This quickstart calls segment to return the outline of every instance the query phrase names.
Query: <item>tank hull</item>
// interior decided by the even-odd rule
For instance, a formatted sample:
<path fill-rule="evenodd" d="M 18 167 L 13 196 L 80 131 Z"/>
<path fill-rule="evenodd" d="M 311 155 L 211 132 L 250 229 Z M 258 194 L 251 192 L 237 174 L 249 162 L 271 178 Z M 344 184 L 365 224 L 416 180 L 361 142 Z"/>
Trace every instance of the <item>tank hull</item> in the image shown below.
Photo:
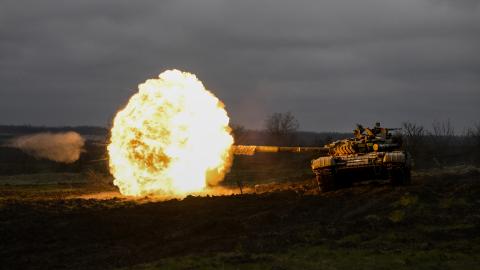
<path fill-rule="evenodd" d="M 349 186 L 354 183 L 369 180 L 390 180 L 395 185 L 401 185 L 410 183 L 410 161 L 407 153 L 402 151 L 394 151 L 392 152 L 374 152 L 363 154 L 358 154 L 342 156 L 332 156 L 320 157 L 312 161 L 312 171 L 316 174 L 319 187 L 322 191 L 326 191 Z"/>

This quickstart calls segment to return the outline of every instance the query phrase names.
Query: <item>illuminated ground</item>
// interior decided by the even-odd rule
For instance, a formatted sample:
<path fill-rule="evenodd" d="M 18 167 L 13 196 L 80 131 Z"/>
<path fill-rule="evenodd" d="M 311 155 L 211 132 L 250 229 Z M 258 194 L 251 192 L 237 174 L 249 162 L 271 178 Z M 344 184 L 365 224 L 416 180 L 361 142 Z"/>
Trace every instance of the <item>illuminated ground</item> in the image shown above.
<path fill-rule="evenodd" d="M 474 269 L 480 264 L 480 187 L 479 170 L 471 168 L 454 169 L 415 174 L 413 185 L 405 188 L 394 188 L 381 183 L 362 184 L 349 189 L 317 195 L 311 181 L 256 186 L 258 194 L 231 195 L 202 197 L 188 197 L 182 200 L 159 201 L 155 198 L 132 199 L 120 196 L 107 180 L 84 180 L 81 175 L 67 174 L 61 175 L 49 174 L 37 176 L 45 180 L 35 182 L 33 176 L 16 176 L 17 182 L 7 177 L 0 177 L 0 260 L 2 269 L 268 269 Z M 253 187 L 246 191 L 254 192 Z"/>

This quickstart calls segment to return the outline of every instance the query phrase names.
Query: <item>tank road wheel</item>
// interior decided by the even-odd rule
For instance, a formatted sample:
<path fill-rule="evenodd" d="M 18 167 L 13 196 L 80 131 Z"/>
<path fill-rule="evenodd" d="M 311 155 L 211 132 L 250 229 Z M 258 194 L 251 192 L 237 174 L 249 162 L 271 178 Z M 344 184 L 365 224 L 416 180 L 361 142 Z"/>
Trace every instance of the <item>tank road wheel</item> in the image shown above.
<path fill-rule="evenodd" d="M 411 183 L 411 173 L 409 168 L 401 167 L 397 168 L 392 168 L 390 172 L 390 180 L 393 186 L 400 186 L 407 185 Z"/>
<path fill-rule="evenodd" d="M 339 177 L 337 174 L 335 184 L 336 189 L 337 188 L 342 189 L 351 187 L 353 184 L 352 180 L 349 176 L 345 176 Z"/>
<path fill-rule="evenodd" d="M 320 192 L 327 192 L 333 190 L 335 187 L 335 176 L 331 173 L 317 173 L 316 176 L 317 182 Z"/>
<path fill-rule="evenodd" d="M 404 185 L 410 185 L 411 183 L 411 172 L 410 168 L 404 168 L 405 179 L 404 180 Z"/>

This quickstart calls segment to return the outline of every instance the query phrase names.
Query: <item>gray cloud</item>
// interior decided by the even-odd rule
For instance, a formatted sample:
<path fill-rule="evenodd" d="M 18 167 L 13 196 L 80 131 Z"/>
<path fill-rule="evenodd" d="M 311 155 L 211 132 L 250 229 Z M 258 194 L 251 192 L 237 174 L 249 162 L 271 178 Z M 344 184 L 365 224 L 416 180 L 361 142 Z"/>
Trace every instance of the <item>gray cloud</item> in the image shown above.
<path fill-rule="evenodd" d="M 41 1 L 7 1 L 0 3 L 0 123 L 63 125 L 89 124 L 104 125 L 135 91 L 138 84 L 168 68 L 177 68 L 195 73 L 225 103 L 233 121 L 254 128 L 260 128 L 266 116 L 273 112 L 290 110 L 299 118 L 302 130 L 350 130 L 354 123 L 380 120 L 394 126 L 408 120 L 428 125 L 435 120 L 450 119 L 460 129 L 478 121 L 480 96 L 480 9 L 474 0 L 452 1 L 443 0 L 403 1 L 386 0 L 268 1 L 92 1 L 63 2 L 51 0 Z"/>

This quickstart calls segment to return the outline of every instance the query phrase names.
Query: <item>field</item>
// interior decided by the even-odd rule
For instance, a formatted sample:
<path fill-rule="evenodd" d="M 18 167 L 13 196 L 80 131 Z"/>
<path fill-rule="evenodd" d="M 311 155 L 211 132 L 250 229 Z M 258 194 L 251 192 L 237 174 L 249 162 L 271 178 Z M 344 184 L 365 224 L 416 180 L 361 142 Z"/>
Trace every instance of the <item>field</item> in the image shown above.
<path fill-rule="evenodd" d="M 152 197 L 130 198 L 121 196 L 112 184 L 110 176 L 91 173 L 51 173 L 5 176 L 0 177 L 0 264 L 3 269 L 282 269 L 474 269 L 480 264 L 480 194 L 479 169 L 465 166 L 414 172 L 412 186 L 394 188 L 383 182 L 362 183 L 348 189 L 318 194 L 307 166 L 300 167 L 308 156 L 288 161 L 288 157 L 279 157 L 273 162 L 266 157 L 239 159 L 225 183 L 221 196 L 189 196 L 183 199 L 172 199 Z M 242 185 L 244 194 L 240 194 L 238 184 Z"/>

